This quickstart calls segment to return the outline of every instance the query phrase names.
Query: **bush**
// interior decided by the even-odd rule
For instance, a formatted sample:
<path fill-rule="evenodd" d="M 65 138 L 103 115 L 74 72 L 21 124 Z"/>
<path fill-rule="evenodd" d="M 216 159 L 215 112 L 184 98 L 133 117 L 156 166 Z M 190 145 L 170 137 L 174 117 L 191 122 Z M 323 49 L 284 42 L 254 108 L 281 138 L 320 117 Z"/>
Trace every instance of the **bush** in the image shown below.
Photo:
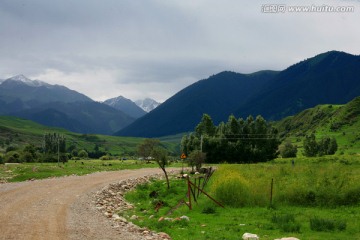
<path fill-rule="evenodd" d="M 88 154 L 86 150 L 82 150 L 78 152 L 78 157 L 82 159 L 87 159 L 88 158 Z"/>
<path fill-rule="evenodd" d="M 292 144 L 291 142 L 286 142 L 280 149 L 280 153 L 283 158 L 287 158 L 296 157 L 297 151 L 297 146 Z"/>
<path fill-rule="evenodd" d="M 5 156 L 5 162 L 10 163 L 19 163 L 21 162 L 20 158 L 20 154 L 16 151 L 9 151 L 11 152 L 7 152 Z"/>
<path fill-rule="evenodd" d="M 7 154 L 9 152 L 18 150 L 18 147 L 14 146 L 10 145 L 12 146 L 8 146 L 5 151 Z"/>
<path fill-rule="evenodd" d="M 109 155 L 105 155 L 101 157 L 100 156 L 100 160 L 112 160 L 112 157 Z"/>
<path fill-rule="evenodd" d="M 35 162 L 36 158 L 36 156 L 35 156 L 29 152 L 23 152 L 21 155 L 21 161 L 24 162 Z"/>
<path fill-rule="evenodd" d="M 311 230 L 316 231 L 332 231 L 337 230 L 342 231 L 346 230 L 346 226 L 347 226 L 346 222 L 342 220 L 327 219 L 315 217 L 310 219 L 310 226 Z"/>
<path fill-rule="evenodd" d="M 207 214 L 213 214 L 217 211 L 216 210 L 214 206 L 205 206 L 202 211 L 202 213 Z"/>
<path fill-rule="evenodd" d="M 250 189 L 249 182 L 247 181 L 235 171 L 233 171 L 229 168 L 221 172 L 221 176 L 217 176 L 213 183 L 211 187 L 211 191 L 215 198 L 226 205 L 234 207 L 242 207 L 251 204 L 251 193 Z"/>
<path fill-rule="evenodd" d="M 272 216 L 271 222 L 277 225 L 278 228 L 285 232 L 294 232 L 299 233 L 300 231 L 301 225 L 295 221 L 295 219 L 294 215 L 290 214 L 276 215 L 276 214 Z"/>
<path fill-rule="evenodd" d="M 4 160 L 3 154 L 2 156 L 0 153 L 0 164 L 4 164 L 5 161 Z"/>

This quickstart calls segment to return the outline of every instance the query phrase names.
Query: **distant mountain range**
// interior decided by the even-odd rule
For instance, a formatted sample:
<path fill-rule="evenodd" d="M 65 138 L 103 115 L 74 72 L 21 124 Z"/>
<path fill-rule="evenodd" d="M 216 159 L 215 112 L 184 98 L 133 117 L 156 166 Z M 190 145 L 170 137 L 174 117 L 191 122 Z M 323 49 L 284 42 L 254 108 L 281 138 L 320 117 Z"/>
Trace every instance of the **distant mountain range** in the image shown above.
<path fill-rule="evenodd" d="M 51 85 L 47 83 L 37 80 L 31 80 L 22 75 L 19 75 L 5 80 L 4 79 L 0 86 L 0 100 L 7 104 L 18 101 L 21 101 L 25 109 L 40 105 L 44 103 L 53 102 L 59 101 L 68 103 L 73 102 L 88 102 L 93 101 L 88 97 L 82 94 L 59 85 Z M 0 109 L 0 113 L 2 113 L 2 109 Z M 20 108 L 15 110 L 21 110 Z"/>
<path fill-rule="evenodd" d="M 6 115 L 22 117 L 49 126 L 62 127 L 74 132 L 85 133 L 92 133 L 111 134 L 120 129 L 133 122 L 135 118 L 131 117 L 123 112 L 101 103 L 96 102 L 82 94 L 59 85 L 53 85 L 37 80 L 31 80 L 22 75 L 19 75 L 14 77 L 1 81 L 0 86 L 0 115 Z"/>
<path fill-rule="evenodd" d="M 103 103 L 108 105 L 114 108 L 119 110 L 136 119 L 137 118 L 144 116 L 147 112 L 145 111 L 135 103 L 129 99 L 126 98 L 122 96 L 120 96 L 118 97 L 109 99 L 103 102 Z"/>
<path fill-rule="evenodd" d="M 160 104 L 160 103 L 150 98 L 147 98 L 143 99 L 137 100 L 136 99 L 135 104 L 141 108 L 146 112 L 149 112 L 153 110 L 159 106 Z"/>
<path fill-rule="evenodd" d="M 199 122 L 203 113 L 210 114 L 215 124 L 227 120 L 229 115 L 233 114 L 237 117 L 246 117 L 251 114 L 255 116 L 260 114 L 268 120 L 278 120 L 319 104 L 343 104 L 360 95 L 360 56 L 353 55 L 336 51 L 330 51 L 305 60 L 295 64 L 282 71 L 261 71 L 249 74 L 244 74 L 225 71 L 199 81 L 183 89 L 160 105 L 153 100 L 149 99 L 134 102 L 121 96 L 107 100 L 103 103 L 96 102 L 84 95 L 61 85 L 52 85 L 42 81 L 29 79 L 22 75 L 16 76 L 8 79 L 0 80 L 0 115 L 6 115 L 22 117 L 49 126 L 62 127 L 74 132 L 85 133 L 113 134 L 122 136 L 153 137 L 166 136 L 191 131 Z"/>
<path fill-rule="evenodd" d="M 360 95 L 360 56 L 353 55 L 336 51 L 330 51 L 305 60 L 293 65 L 282 71 L 262 71 L 250 74 L 243 74 L 231 72 L 222 72 L 188 86 L 163 103 L 157 108 L 116 133 L 115 135 L 146 137 L 156 137 L 176 134 L 183 132 L 192 131 L 199 122 L 203 113 L 209 113 L 216 125 L 221 121 L 226 121 L 229 115 L 233 114 L 237 117 L 246 117 L 251 114 L 255 116 L 260 114 L 268 120 L 278 120 L 287 116 L 293 115 L 307 108 L 313 107 L 319 104 L 343 104 Z"/>

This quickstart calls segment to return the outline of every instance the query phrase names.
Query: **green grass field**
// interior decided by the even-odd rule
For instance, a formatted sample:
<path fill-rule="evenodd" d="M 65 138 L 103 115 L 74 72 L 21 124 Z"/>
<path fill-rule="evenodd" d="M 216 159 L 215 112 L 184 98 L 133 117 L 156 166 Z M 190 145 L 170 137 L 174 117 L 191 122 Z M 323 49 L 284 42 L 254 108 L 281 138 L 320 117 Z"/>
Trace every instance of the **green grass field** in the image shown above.
<path fill-rule="evenodd" d="M 198 202 L 191 211 L 185 204 L 170 214 L 166 214 L 182 199 L 186 200 L 187 185 L 184 179 L 172 178 L 171 183 L 171 189 L 167 190 L 163 182 L 156 182 L 138 187 L 136 191 L 127 194 L 126 198 L 136 206 L 135 210 L 123 213 L 119 213 L 126 217 L 134 214 L 140 217 L 133 222 L 141 226 L 146 226 L 153 230 L 167 232 L 174 239 L 241 239 L 242 234 L 249 232 L 258 234 L 261 239 L 274 239 L 289 236 L 310 240 L 360 239 L 360 156 L 338 156 L 311 158 L 297 158 L 293 167 L 290 159 L 278 159 L 270 163 L 234 165 L 220 165 L 207 186 L 205 190 L 225 205 L 224 209 L 214 204 L 205 195 L 201 195 Z M 188 216 L 191 221 L 157 221 L 161 217 L 176 218 L 184 215 Z M 270 199 L 271 179 L 274 179 L 272 204 L 270 206 Z M 164 206 L 157 213 L 154 207 L 161 200 Z M 152 191 L 156 191 L 159 195 L 153 199 L 149 195 Z"/>
<path fill-rule="evenodd" d="M 91 134 L 80 134 L 71 132 L 64 129 L 44 126 L 28 120 L 9 116 L 0 116 L 0 153 L 5 151 L 6 146 L 17 146 L 21 148 L 27 144 L 31 143 L 38 147 L 43 145 L 43 137 L 45 133 L 56 133 L 65 135 L 67 147 L 73 145 L 78 149 L 84 149 L 88 151 L 93 151 L 95 145 L 98 145 L 100 150 L 119 156 L 133 157 L 137 155 L 137 147 L 145 138 L 125 137 Z M 181 137 L 179 136 L 172 136 L 161 139 L 161 144 L 172 154 L 176 156 L 180 154 L 180 150 L 179 145 Z"/>
<path fill-rule="evenodd" d="M 41 179 L 55 177 L 75 175 L 83 175 L 96 172 L 105 171 L 114 171 L 126 169 L 135 169 L 144 168 L 159 167 L 155 162 L 147 163 L 143 161 L 133 160 L 119 161 L 121 160 L 110 160 L 106 161 L 102 160 L 79 160 L 77 161 L 71 160 L 65 164 L 61 163 L 59 165 L 56 163 L 24 163 L 20 164 L 0 165 L 0 180 L 5 181 L 12 182 L 16 182 L 29 180 L 36 179 Z M 178 164 L 172 164 L 171 166 L 177 167 L 181 166 Z"/>

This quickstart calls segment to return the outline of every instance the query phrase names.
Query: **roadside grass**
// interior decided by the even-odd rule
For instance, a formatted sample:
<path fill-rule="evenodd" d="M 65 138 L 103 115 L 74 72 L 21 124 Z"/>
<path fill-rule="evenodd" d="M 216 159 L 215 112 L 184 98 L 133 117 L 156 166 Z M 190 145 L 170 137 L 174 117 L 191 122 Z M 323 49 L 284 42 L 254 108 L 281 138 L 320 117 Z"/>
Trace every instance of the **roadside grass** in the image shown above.
<path fill-rule="evenodd" d="M 57 163 L 28 163 L 4 165 L 0 165 L 0 179 L 5 180 L 5 179 L 9 182 L 17 182 L 35 179 L 42 179 L 46 178 L 55 177 L 75 175 L 83 175 L 103 171 L 114 171 L 126 169 L 153 168 L 159 167 L 154 161 L 149 164 L 144 162 L 145 161 L 131 160 L 122 161 L 118 160 L 79 160 L 75 161 L 71 160 L 64 164 L 60 162 L 59 166 Z M 172 167 L 179 167 L 180 165 L 175 163 L 170 166 Z"/>
<path fill-rule="evenodd" d="M 261 239 L 273 239 L 291 236 L 301 239 L 318 240 L 360 239 L 360 160 L 358 156 L 343 156 L 295 159 L 295 167 L 291 163 L 291 159 L 278 159 L 269 163 L 234 165 L 225 164 L 219 166 L 205 189 L 212 196 L 226 204 L 224 209 L 216 205 L 204 195 L 200 195 L 198 203 L 193 203 L 193 211 L 184 204 L 169 214 L 170 209 L 177 205 L 181 199 L 186 200 L 187 185 L 185 179 L 171 178 L 171 188 L 167 190 L 164 181 L 156 181 L 150 184 L 140 186 L 134 191 L 128 193 L 125 198 L 135 205 L 135 209 L 120 214 L 129 218 L 133 215 L 139 216 L 133 222 L 140 226 L 167 233 L 174 239 L 240 239 L 245 232 L 257 233 Z M 272 204 L 270 206 L 270 191 L 271 179 L 274 179 Z M 173 220 L 185 215 L 190 218 L 190 221 L 180 220 Z M 157 213 L 154 206 L 161 201 L 163 205 Z M 169 220 L 158 221 L 162 216 Z M 220 195 L 215 191 L 220 188 Z"/>

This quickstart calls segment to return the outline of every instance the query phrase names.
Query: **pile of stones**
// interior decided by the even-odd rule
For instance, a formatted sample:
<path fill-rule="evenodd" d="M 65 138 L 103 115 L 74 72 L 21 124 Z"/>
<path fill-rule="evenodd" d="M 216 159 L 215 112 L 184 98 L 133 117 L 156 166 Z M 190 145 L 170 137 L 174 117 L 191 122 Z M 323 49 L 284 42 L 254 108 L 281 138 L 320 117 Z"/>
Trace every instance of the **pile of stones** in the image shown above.
<path fill-rule="evenodd" d="M 137 216 L 135 215 L 131 216 L 129 220 L 122 216 L 121 217 L 122 213 L 126 214 L 126 211 L 134 208 L 133 205 L 125 201 L 124 196 L 127 192 L 135 188 L 139 184 L 143 184 L 148 182 L 152 179 L 162 179 L 164 175 L 160 174 L 152 175 L 133 179 L 129 179 L 115 183 L 109 185 L 96 193 L 95 200 L 96 208 L 103 213 L 103 215 L 111 221 L 112 221 L 112 226 L 115 228 L 134 233 L 141 235 L 143 239 L 152 240 L 158 240 L 171 239 L 169 235 L 163 232 L 157 233 L 146 228 L 141 228 L 130 221 L 132 220 L 136 220 Z"/>

